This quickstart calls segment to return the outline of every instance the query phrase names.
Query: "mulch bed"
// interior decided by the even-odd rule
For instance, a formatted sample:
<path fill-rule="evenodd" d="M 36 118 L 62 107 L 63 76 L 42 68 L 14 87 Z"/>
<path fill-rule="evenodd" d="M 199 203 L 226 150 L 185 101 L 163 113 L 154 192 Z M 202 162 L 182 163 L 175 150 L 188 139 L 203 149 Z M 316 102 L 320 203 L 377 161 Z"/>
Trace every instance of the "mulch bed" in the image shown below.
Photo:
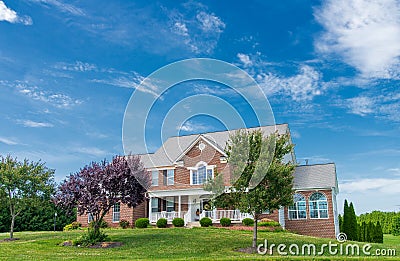
<path fill-rule="evenodd" d="M 113 248 L 122 246 L 124 244 L 121 242 L 101 242 L 94 245 L 88 247 L 90 248 Z"/>
<path fill-rule="evenodd" d="M 221 228 L 232 230 L 240 230 L 253 231 L 253 227 L 251 226 L 245 226 L 233 225 L 235 226 L 223 227 L 218 227 Z M 273 227 L 262 227 L 260 226 L 256 228 L 259 230 L 269 231 L 273 231 L 276 229 Z"/>
<path fill-rule="evenodd" d="M 96 244 L 91 246 L 88 246 L 88 248 L 113 248 L 122 246 L 124 244 L 121 242 L 100 242 Z M 73 246 L 71 241 L 66 241 L 61 244 L 63 246 Z"/>
<path fill-rule="evenodd" d="M 19 238 L 6 238 L 2 240 L 0 240 L 0 242 L 9 242 L 19 240 Z"/>

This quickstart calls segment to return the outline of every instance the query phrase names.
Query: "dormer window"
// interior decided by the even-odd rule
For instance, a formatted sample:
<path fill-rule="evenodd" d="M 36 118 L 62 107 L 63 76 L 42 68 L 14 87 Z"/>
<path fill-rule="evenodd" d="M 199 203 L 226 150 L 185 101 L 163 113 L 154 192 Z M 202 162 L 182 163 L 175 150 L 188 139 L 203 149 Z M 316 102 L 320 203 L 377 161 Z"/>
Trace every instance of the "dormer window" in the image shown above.
<path fill-rule="evenodd" d="M 190 179 L 191 185 L 199 185 L 203 184 L 208 180 L 213 178 L 214 174 L 214 166 L 212 165 L 207 165 L 207 164 L 203 162 L 199 162 L 194 168 L 189 168 L 190 170 Z"/>

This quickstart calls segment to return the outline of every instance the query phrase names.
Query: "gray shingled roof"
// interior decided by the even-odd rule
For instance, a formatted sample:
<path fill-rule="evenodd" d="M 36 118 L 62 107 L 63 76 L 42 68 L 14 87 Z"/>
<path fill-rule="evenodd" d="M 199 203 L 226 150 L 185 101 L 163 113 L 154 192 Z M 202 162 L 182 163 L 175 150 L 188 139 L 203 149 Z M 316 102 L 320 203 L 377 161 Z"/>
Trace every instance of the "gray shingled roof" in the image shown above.
<path fill-rule="evenodd" d="M 330 163 L 326 164 L 304 165 L 296 167 L 294 175 L 294 189 L 315 189 L 330 188 L 334 187 L 338 190 L 336 171 L 336 167 L 334 163 Z"/>
<path fill-rule="evenodd" d="M 140 155 L 141 159 L 143 163 L 146 168 L 151 168 L 165 166 L 171 166 L 184 151 L 201 135 L 211 143 L 222 151 L 223 151 L 228 140 L 230 134 L 237 130 L 231 130 L 232 131 L 209 132 L 211 133 L 196 134 L 184 136 L 177 136 L 168 138 L 160 148 L 153 154 L 146 154 Z M 276 131 L 280 134 L 284 134 L 290 131 L 287 124 L 280 124 L 276 125 L 266 126 L 260 127 L 264 135 L 267 136 L 272 133 Z M 259 128 L 250 128 L 246 130 L 254 130 Z"/>

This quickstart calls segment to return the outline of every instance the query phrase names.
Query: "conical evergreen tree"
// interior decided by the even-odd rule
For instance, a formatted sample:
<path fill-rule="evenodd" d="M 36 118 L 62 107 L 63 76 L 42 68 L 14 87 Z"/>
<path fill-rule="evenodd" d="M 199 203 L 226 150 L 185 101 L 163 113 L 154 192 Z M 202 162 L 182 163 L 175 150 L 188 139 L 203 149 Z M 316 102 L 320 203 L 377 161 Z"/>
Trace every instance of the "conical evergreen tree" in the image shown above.
<path fill-rule="evenodd" d="M 340 232 L 343 232 L 343 217 L 339 214 L 338 218 L 339 224 L 339 228 Z"/>
<path fill-rule="evenodd" d="M 379 243 L 383 243 L 383 235 L 382 226 L 381 226 L 379 221 L 378 221 L 376 226 L 377 240 L 376 242 Z"/>
<path fill-rule="evenodd" d="M 357 221 L 353 204 L 351 201 L 348 211 L 349 217 L 349 229 L 348 233 L 351 233 L 347 235 L 349 240 L 356 240 L 358 239 L 357 234 L 358 236 L 358 230 L 357 232 L 358 227 L 357 225 Z"/>
<path fill-rule="evenodd" d="M 349 236 L 348 234 L 350 229 L 349 226 L 350 222 L 349 212 L 349 208 L 347 200 L 347 198 L 344 202 L 344 209 L 343 220 L 342 227 L 341 231 L 347 235 L 347 237 Z"/>

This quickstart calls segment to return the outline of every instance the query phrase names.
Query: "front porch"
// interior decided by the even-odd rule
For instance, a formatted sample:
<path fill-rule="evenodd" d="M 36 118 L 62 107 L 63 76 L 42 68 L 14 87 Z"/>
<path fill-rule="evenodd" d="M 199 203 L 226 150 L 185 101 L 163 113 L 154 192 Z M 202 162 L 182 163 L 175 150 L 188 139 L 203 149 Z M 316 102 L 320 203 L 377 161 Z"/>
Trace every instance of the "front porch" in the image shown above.
<path fill-rule="evenodd" d="M 167 219 L 168 223 L 171 223 L 174 218 L 184 218 L 185 226 L 189 223 L 198 221 L 204 217 L 208 217 L 215 223 L 219 223 L 221 218 L 230 218 L 232 222 L 240 222 L 245 218 L 252 218 L 251 214 L 242 213 L 238 210 L 228 210 L 212 209 L 210 203 L 210 197 L 209 192 L 202 190 L 189 190 L 185 191 L 179 191 L 180 193 L 175 192 L 173 196 L 172 191 L 157 192 L 149 193 L 150 200 L 149 203 L 149 219 L 150 223 L 154 224 L 161 218 Z"/>

